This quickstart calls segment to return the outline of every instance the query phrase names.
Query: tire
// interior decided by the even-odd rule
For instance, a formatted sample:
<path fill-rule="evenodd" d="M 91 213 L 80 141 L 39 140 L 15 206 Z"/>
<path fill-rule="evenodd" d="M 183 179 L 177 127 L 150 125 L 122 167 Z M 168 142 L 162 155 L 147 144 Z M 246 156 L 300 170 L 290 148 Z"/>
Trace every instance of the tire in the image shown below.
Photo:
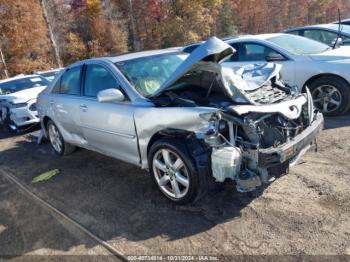
<path fill-rule="evenodd" d="M 206 183 L 205 174 L 199 174 L 194 161 L 183 142 L 177 139 L 172 139 L 164 138 L 157 141 L 151 146 L 148 157 L 149 168 L 152 179 L 162 194 L 170 200 L 178 204 L 186 204 L 194 201 L 205 194 L 202 192 L 206 190 Z M 177 183 L 178 190 L 176 190 L 176 185 Z M 178 160 L 182 161 L 182 165 Z"/>
<path fill-rule="evenodd" d="M 75 151 L 76 147 L 65 142 L 59 130 L 53 121 L 49 120 L 47 124 L 47 129 L 48 137 L 52 147 L 53 148 L 55 153 L 60 156 L 64 156 L 70 154 Z"/>
<path fill-rule="evenodd" d="M 350 107 L 350 85 L 344 80 L 338 77 L 334 76 L 325 76 L 317 79 L 313 81 L 309 87 L 313 98 L 315 107 L 319 110 L 326 116 L 335 116 L 340 115 L 346 112 Z"/>
<path fill-rule="evenodd" d="M 10 133 L 15 133 L 17 131 L 17 127 L 16 129 L 11 128 L 11 124 L 12 126 L 16 126 L 10 118 L 10 114 L 9 109 L 5 107 L 5 108 L 2 109 L 6 112 L 4 114 L 2 111 L 3 117 L 5 114 L 5 118 L 3 120 L 3 126 L 6 131 Z"/>

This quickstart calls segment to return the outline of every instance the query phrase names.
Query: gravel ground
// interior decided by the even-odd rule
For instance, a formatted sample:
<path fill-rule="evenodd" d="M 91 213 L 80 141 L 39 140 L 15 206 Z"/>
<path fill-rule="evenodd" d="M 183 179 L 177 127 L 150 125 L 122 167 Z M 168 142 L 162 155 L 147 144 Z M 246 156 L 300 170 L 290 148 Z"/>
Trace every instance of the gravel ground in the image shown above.
<path fill-rule="evenodd" d="M 169 202 L 160 195 L 152 184 L 148 173 L 128 164 L 85 150 L 78 150 L 72 155 L 61 158 L 55 156 L 49 144 L 36 145 L 28 135 L 9 136 L 5 133 L 0 134 L 0 168 L 13 174 L 34 193 L 63 212 L 126 255 L 259 255 L 350 255 L 350 114 L 339 118 L 326 119 L 326 127 L 318 140 L 318 152 L 309 151 L 302 159 L 301 163 L 291 169 L 289 174 L 278 179 L 267 187 L 251 194 L 239 194 L 231 184 L 226 184 L 222 190 L 212 193 L 198 203 L 188 206 L 178 206 Z M 94 252 L 105 252 L 102 247 L 70 227 L 17 191 L 16 187 L 0 178 L 0 255 L 11 254 L 19 256 L 26 254 L 62 254 L 94 254 Z M 59 168 L 60 173 L 46 182 L 32 183 L 32 179 L 41 173 Z M 349 260 L 350 256 L 344 256 L 342 261 Z"/>

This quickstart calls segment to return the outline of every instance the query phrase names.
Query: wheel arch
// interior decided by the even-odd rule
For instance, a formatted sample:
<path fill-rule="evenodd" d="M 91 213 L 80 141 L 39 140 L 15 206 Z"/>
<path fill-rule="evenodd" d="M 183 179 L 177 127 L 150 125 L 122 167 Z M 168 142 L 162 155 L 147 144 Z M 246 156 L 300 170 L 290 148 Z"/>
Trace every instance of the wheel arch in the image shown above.
<path fill-rule="evenodd" d="M 193 132 L 181 129 L 166 128 L 159 131 L 154 134 L 149 141 L 147 147 L 147 156 L 148 156 L 150 149 L 155 142 L 160 139 L 165 138 L 188 138 L 188 137 L 193 135 Z"/>
<path fill-rule="evenodd" d="M 52 119 L 50 117 L 46 116 L 44 116 L 42 121 L 43 125 L 43 126 L 45 129 L 46 132 L 47 130 L 47 126 L 49 121 L 51 120 L 52 122 Z"/>
<path fill-rule="evenodd" d="M 348 81 L 343 77 L 339 75 L 331 73 L 320 73 L 322 74 L 318 74 L 313 76 L 306 81 L 302 88 L 302 91 L 305 91 L 305 88 L 310 86 L 313 81 L 314 83 L 314 81 L 323 77 L 335 77 L 340 79 L 344 81 L 350 85 L 349 81 Z"/>

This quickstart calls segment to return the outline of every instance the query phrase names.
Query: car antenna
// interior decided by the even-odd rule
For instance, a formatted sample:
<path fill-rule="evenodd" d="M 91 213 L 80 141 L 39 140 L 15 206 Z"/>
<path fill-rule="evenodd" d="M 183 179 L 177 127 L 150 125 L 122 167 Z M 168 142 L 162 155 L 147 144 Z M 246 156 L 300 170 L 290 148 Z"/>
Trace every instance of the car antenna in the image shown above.
<path fill-rule="evenodd" d="M 340 10 L 338 7 L 338 20 L 339 18 L 338 25 L 338 33 L 336 38 L 332 49 L 335 49 L 336 46 L 340 37 L 341 31 L 341 19 Z"/>

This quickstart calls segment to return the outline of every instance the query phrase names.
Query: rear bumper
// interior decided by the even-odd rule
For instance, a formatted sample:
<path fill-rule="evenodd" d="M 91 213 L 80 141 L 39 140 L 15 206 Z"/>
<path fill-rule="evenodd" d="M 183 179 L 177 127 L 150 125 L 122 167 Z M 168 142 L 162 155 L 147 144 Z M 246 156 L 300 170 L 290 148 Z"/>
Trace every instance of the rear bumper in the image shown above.
<path fill-rule="evenodd" d="M 302 133 L 298 135 L 288 142 L 284 144 L 274 148 L 263 149 L 259 149 L 258 154 L 258 162 L 259 167 L 266 168 L 283 163 L 289 161 L 297 156 L 306 152 L 306 148 L 310 146 L 315 140 L 317 136 L 323 128 L 324 122 L 323 115 L 320 113 L 318 113 L 315 118 L 316 118 L 309 127 L 305 129 Z"/>

